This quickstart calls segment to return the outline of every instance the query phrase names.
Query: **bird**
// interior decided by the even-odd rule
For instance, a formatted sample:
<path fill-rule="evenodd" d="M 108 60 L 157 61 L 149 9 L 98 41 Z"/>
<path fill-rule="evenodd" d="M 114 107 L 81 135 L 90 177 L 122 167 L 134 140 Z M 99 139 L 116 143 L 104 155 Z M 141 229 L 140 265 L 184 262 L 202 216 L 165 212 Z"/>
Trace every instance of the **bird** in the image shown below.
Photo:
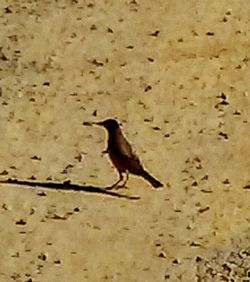
<path fill-rule="evenodd" d="M 155 188 L 163 187 L 163 184 L 147 172 L 144 168 L 138 157 L 125 137 L 122 132 L 120 125 L 117 120 L 111 118 L 103 121 L 95 122 L 84 122 L 83 125 L 96 125 L 104 127 L 108 131 L 108 136 L 107 149 L 102 153 L 108 153 L 109 156 L 113 164 L 117 170 L 119 175 L 119 179 L 115 183 L 106 189 L 121 188 L 125 188 L 129 177 L 129 174 L 131 174 L 143 177 L 146 180 Z M 123 183 L 124 178 L 124 173 L 126 176 L 125 181 Z M 119 185 L 122 181 L 123 184 Z"/>

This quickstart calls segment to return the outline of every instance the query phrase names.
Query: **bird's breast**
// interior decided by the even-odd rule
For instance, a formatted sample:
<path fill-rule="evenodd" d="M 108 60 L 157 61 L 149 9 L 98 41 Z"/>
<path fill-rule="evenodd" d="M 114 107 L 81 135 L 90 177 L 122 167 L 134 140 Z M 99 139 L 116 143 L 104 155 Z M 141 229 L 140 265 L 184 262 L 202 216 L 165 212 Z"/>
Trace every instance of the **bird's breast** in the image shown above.
<path fill-rule="evenodd" d="M 109 156 L 113 164 L 118 170 L 122 170 L 122 171 L 126 170 L 126 166 L 127 166 L 126 162 L 125 162 L 123 157 L 120 155 L 119 151 L 117 152 L 114 148 L 110 147 L 112 148 L 108 148 L 108 150 Z"/>

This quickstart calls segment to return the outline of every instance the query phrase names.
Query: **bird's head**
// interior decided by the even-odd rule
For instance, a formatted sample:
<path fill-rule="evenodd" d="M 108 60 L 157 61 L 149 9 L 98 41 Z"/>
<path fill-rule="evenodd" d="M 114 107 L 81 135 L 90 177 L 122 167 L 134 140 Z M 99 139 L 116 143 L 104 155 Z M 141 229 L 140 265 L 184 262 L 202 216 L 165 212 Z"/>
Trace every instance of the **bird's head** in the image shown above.
<path fill-rule="evenodd" d="M 88 126 L 96 125 L 101 126 L 102 126 L 107 129 L 108 132 L 112 132 L 119 128 L 120 124 L 114 119 L 106 119 L 106 120 L 98 122 L 83 122 L 83 125 Z"/>
<path fill-rule="evenodd" d="M 112 131 L 117 130 L 115 129 L 119 128 L 119 123 L 114 119 L 106 119 L 106 120 L 94 123 L 94 124 L 105 127 L 109 132 Z"/>

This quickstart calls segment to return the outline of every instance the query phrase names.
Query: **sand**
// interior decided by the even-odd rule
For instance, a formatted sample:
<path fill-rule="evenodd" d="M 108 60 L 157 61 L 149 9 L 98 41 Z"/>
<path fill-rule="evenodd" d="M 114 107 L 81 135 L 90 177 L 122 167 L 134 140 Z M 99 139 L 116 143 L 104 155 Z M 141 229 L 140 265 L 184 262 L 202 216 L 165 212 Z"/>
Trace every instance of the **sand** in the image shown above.
<path fill-rule="evenodd" d="M 250 281 L 250 211 L 249 207 L 250 193 L 249 89 L 250 85 L 249 52 L 249 25 L 250 13 L 248 1 L 208 1 L 162 1 L 103 1 L 12 1 L 1 1 L 0 8 L 1 33 L 0 38 L 0 127 L 1 131 L 0 172 L 0 239 L 0 281 L 74 281 L 134 281 L 138 282 L 179 281 Z M 164 189 L 154 189 L 142 179 L 131 175 L 126 189 L 104 193 L 103 188 L 115 182 L 118 176 L 107 156 L 101 153 L 106 147 L 106 132 L 100 128 L 83 126 L 83 121 L 98 121 L 109 117 L 116 118 L 122 123 L 125 135 L 130 140 L 144 165 L 152 174 L 164 183 Z M 9 178 L 20 183 L 4 183 Z M 46 187 L 36 186 L 37 181 Z"/>

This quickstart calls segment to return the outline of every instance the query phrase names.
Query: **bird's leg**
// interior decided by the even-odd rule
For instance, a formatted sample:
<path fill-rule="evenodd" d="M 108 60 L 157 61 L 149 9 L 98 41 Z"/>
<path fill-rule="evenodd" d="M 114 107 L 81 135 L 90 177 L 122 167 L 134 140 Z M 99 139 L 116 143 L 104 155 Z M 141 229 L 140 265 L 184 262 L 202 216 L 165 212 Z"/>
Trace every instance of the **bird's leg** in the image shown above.
<path fill-rule="evenodd" d="M 118 186 L 116 186 L 117 189 L 122 188 L 126 188 L 126 184 L 129 178 L 129 173 L 126 169 L 125 174 L 126 172 L 126 177 L 124 183 Z"/>
<path fill-rule="evenodd" d="M 123 176 L 121 171 L 118 171 L 119 175 L 119 177 L 118 181 L 117 181 L 112 185 L 108 187 L 106 187 L 106 190 L 110 190 L 119 186 L 117 185 L 123 180 Z"/>

